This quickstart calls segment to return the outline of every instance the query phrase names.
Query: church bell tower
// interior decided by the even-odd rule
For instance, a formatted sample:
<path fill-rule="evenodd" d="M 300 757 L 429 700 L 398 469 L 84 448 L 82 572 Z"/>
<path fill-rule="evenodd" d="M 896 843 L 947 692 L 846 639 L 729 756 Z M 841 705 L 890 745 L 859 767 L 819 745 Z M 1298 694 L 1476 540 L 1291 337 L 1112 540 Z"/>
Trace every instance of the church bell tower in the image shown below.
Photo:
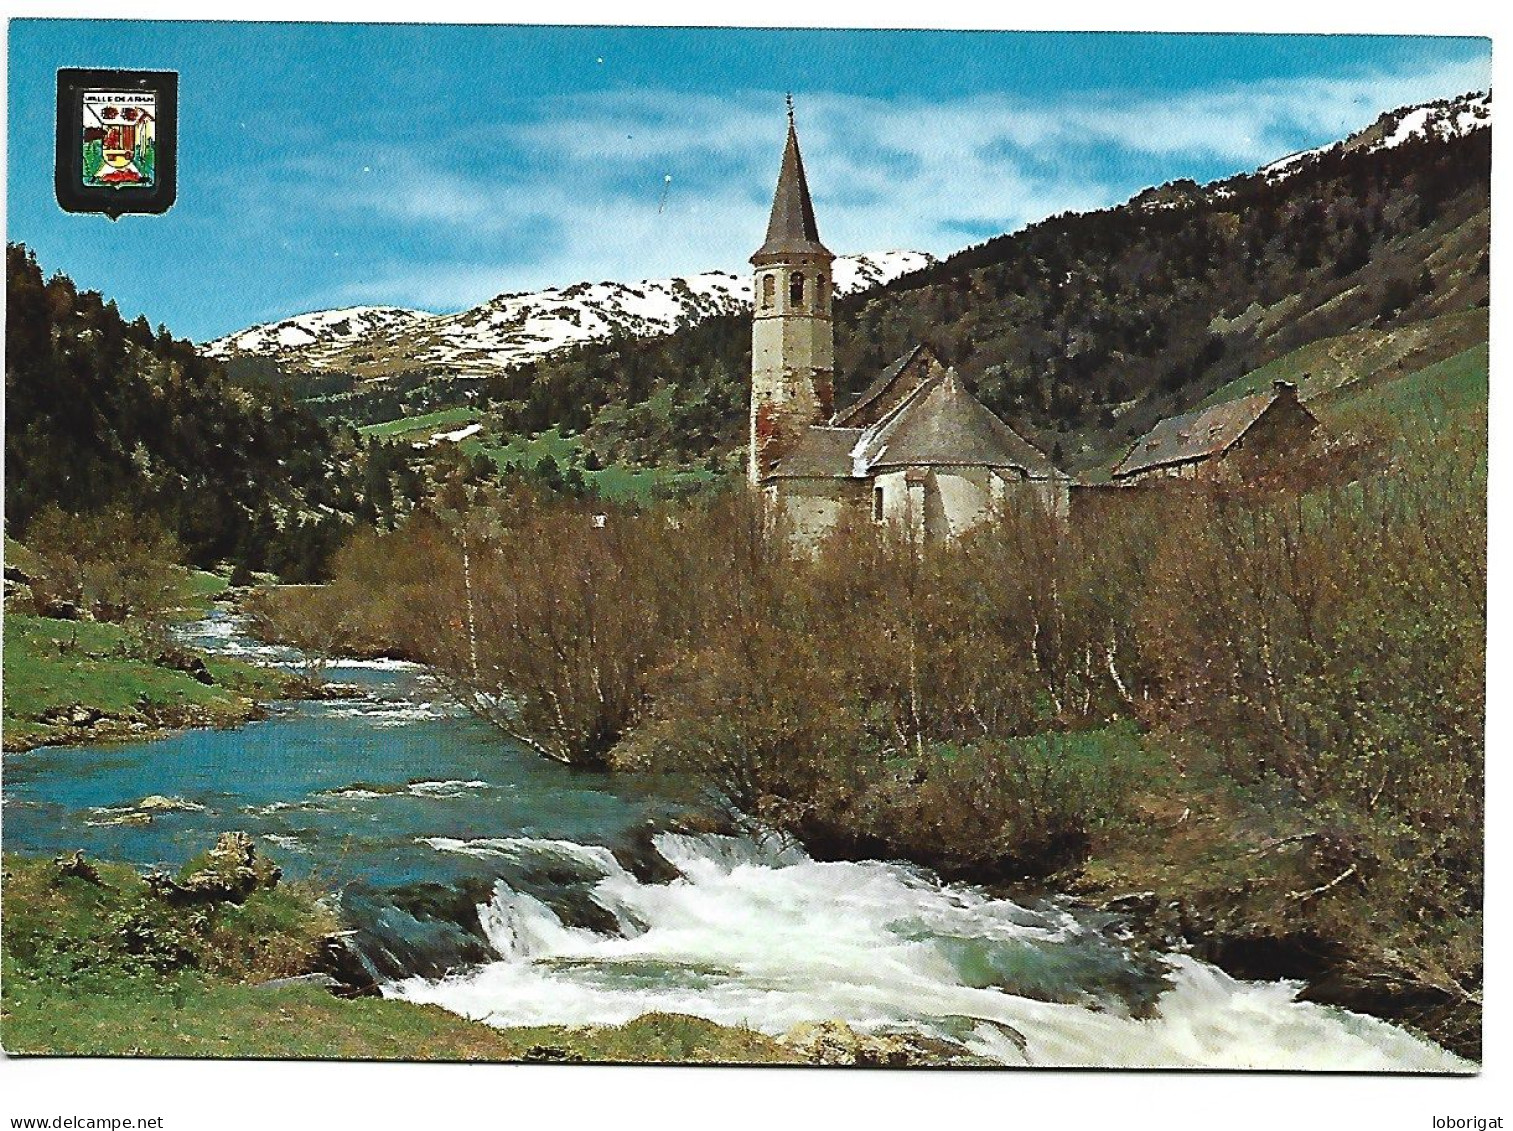
<path fill-rule="evenodd" d="M 752 484 L 759 483 L 809 426 L 828 422 L 832 412 L 834 355 L 832 311 L 832 254 L 820 241 L 797 139 L 791 97 L 788 106 L 788 134 L 765 241 L 750 259 L 755 268 L 749 473 Z"/>

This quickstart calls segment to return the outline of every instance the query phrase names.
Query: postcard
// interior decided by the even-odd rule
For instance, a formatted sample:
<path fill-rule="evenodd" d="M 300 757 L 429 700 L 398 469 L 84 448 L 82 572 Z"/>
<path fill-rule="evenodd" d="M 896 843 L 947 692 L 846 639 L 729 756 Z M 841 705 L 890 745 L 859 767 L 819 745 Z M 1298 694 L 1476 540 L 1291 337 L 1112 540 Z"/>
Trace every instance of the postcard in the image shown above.
<path fill-rule="evenodd" d="M 1043 1070 L 1063 1068 L 1477 1074 L 1482 1054 L 1492 44 L 1486 38 L 47 20 L 10 24 L 4 572 L 4 1048 L 11 1057 L 97 1056 Z"/>

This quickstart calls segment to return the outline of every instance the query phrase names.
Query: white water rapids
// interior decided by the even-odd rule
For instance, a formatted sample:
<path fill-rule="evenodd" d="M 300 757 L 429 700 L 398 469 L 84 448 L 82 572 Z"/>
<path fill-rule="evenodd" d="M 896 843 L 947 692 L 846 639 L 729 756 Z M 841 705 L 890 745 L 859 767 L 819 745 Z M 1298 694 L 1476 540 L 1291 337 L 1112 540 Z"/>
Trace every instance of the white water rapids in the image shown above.
<path fill-rule="evenodd" d="M 798 1022 L 841 1018 L 862 1031 L 912 1031 L 957 1041 L 972 1052 L 1006 1065 L 1467 1072 L 1476 1066 L 1393 1025 L 1335 1008 L 1297 1001 L 1293 983 L 1243 983 L 1186 956 L 1166 956 L 1169 983 L 1150 1009 L 1133 1011 L 1127 1003 L 1161 990 L 1118 943 L 1090 921 L 1058 907 L 1025 908 L 967 886 L 945 884 L 922 870 L 886 863 L 819 863 L 793 848 L 767 848 L 747 839 L 662 833 L 653 843 L 678 876 L 669 883 L 640 882 L 606 849 L 541 839 L 428 840 L 434 849 L 498 859 L 502 865 L 571 875 L 619 930 L 596 931 L 566 922 L 543 898 L 500 881 L 480 916 L 498 960 L 436 980 L 412 978 L 385 987 L 390 996 L 431 1003 L 497 1026 L 617 1024 L 652 1011 L 686 1013 L 779 1035 Z"/>

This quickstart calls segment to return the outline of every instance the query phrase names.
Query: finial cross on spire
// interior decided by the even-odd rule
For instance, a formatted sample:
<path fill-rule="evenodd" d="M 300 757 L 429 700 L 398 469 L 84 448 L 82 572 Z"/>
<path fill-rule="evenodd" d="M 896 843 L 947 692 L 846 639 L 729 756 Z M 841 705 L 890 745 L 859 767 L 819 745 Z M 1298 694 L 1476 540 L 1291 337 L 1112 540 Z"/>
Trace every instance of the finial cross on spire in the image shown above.
<path fill-rule="evenodd" d="M 794 103 L 792 93 L 788 92 L 785 97 L 788 121 L 790 126 L 794 126 Z"/>

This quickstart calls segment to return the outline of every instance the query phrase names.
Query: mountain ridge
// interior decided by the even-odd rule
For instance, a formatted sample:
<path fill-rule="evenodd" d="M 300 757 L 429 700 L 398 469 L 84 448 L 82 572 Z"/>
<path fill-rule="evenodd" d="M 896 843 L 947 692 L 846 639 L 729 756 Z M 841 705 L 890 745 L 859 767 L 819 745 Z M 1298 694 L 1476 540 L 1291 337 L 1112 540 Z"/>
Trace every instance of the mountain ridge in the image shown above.
<path fill-rule="evenodd" d="M 1201 186 L 1190 180 L 1169 182 L 1102 210 L 1061 214 L 962 250 L 932 265 L 836 302 L 835 394 L 840 405 L 912 346 L 924 340 L 967 381 L 988 408 L 1072 473 L 1095 469 L 1162 418 L 1187 412 L 1216 390 L 1311 341 L 1370 327 L 1388 329 L 1489 303 L 1490 117 L 1460 114 L 1470 100 L 1491 106 L 1487 95 L 1444 100 L 1443 131 L 1416 107 L 1401 108 L 1276 177 L 1254 172 Z M 640 464 L 704 461 L 735 467 L 743 448 L 750 361 L 750 319 L 723 315 L 652 341 L 587 344 L 486 381 L 469 403 L 492 414 L 496 435 L 532 434 L 558 426 L 581 434 L 600 456 Z M 435 394 L 423 402 L 426 410 L 452 403 Z"/>
<path fill-rule="evenodd" d="M 742 313 L 752 305 L 751 282 L 747 276 L 715 270 L 685 276 L 633 282 L 585 281 L 533 291 L 504 292 L 476 306 L 456 313 L 438 314 L 396 306 L 365 306 L 315 311 L 251 327 L 217 339 L 202 347 L 207 356 L 223 361 L 241 357 L 267 357 L 288 368 L 306 371 L 343 371 L 362 379 L 378 379 L 425 368 L 447 369 L 454 377 L 485 377 L 571 346 L 626 334 L 642 338 L 669 333 L 690 322 L 716 315 Z M 895 250 L 838 257 L 834 266 L 835 293 L 844 297 L 883 284 L 937 261 L 931 254 L 909 250 Z"/>

